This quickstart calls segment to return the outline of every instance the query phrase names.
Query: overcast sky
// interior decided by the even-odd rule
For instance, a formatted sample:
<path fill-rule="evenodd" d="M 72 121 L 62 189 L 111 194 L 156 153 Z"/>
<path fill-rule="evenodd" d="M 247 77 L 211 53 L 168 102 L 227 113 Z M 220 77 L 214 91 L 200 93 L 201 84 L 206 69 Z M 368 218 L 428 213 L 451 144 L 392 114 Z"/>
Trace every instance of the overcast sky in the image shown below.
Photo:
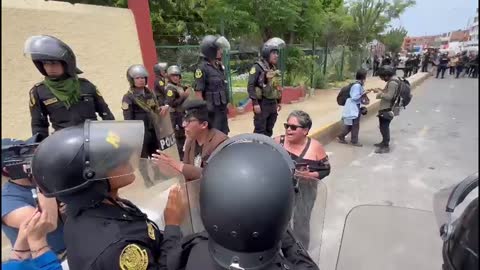
<path fill-rule="evenodd" d="M 416 0 L 416 5 L 406 10 L 399 20 L 395 21 L 393 25 L 396 26 L 403 26 L 408 32 L 408 36 L 414 36 L 433 35 L 440 34 L 460 29 L 465 29 L 468 22 L 472 22 L 475 15 L 478 4 L 478 0 Z"/>

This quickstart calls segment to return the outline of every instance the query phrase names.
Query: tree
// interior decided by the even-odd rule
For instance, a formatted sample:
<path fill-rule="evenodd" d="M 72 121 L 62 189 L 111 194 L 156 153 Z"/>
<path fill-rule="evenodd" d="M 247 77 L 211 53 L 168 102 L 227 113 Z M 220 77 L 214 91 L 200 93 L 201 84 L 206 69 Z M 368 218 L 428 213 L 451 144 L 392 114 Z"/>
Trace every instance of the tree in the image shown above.
<path fill-rule="evenodd" d="M 386 0 L 360 0 L 352 3 L 350 7 L 350 13 L 352 16 L 355 24 L 357 25 L 359 32 L 363 39 L 363 44 L 378 37 L 380 33 L 384 32 L 388 27 L 391 20 L 397 18 L 409 7 L 415 5 L 415 0 L 394 0 L 392 3 Z"/>
<path fill-rule="evenodd" d="M 399 52 L 400 52 L 404 37 L 407 35 L 407 31 L 403 27 L 399 27 L 399 28 L 390 29 L 386 34 L 380 37 L 380 41 L 386 46 L 387 50 L 388 50 L 395 54 Z"/>

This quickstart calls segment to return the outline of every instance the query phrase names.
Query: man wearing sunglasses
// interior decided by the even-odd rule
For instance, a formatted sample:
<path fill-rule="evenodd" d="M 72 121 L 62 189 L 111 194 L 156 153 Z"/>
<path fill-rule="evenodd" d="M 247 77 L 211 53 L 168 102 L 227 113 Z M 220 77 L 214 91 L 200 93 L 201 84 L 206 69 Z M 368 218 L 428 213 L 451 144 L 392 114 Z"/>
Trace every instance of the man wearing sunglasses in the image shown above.
<path fill-rule="evenodd" d="M 169 165 L 182 173 L 187 181 L 199 179 L 206 161 L 216 148 L 219 145 L 229 137 L 224 133 L 212 127 L 209 116 L 206 102 L 201 100 L 188 100 L 183 103 L 183 107 L 185 111 L 183 125 L 187 139 L 185 143 L 183 162 L 174 159 L 163 152 L 157 151 L 158 154 L 153 154 L 152 156 L 154 161 L 160 160 L 159 164 L 169 164 Z"/>

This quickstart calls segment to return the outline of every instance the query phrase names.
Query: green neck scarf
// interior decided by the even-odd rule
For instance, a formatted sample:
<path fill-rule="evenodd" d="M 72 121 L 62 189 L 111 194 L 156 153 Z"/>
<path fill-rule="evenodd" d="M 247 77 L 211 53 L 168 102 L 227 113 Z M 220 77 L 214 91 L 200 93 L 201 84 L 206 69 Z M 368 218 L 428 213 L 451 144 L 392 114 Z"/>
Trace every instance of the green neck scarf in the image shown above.
<path fill-rule="evenodd" d="M 72 105 L 77 103 L 80 99 L 81 94 L 80 89 L 80 84 L 78 78 L 70 78 L 63 80 L 53 80 L 47 77 L 44 79 L 44 83 L 47 87 L 54 95 L 58 99 L 65 104 L 66 108 L 69 109 Z"/>

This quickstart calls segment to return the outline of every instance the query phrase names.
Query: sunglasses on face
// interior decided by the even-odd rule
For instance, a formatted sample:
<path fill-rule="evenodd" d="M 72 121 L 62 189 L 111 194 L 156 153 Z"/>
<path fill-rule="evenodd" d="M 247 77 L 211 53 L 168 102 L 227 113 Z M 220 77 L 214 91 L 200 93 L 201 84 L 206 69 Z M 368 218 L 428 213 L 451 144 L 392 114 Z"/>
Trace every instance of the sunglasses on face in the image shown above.
<path fill-rule="evenodd" d="M 284 124 L 284 128 L 287 129 L 289 128 L 294 131 L 298 129 L 296 128 L 303 128 L 302 126 L 296 125 L 285 123 Z"/>

